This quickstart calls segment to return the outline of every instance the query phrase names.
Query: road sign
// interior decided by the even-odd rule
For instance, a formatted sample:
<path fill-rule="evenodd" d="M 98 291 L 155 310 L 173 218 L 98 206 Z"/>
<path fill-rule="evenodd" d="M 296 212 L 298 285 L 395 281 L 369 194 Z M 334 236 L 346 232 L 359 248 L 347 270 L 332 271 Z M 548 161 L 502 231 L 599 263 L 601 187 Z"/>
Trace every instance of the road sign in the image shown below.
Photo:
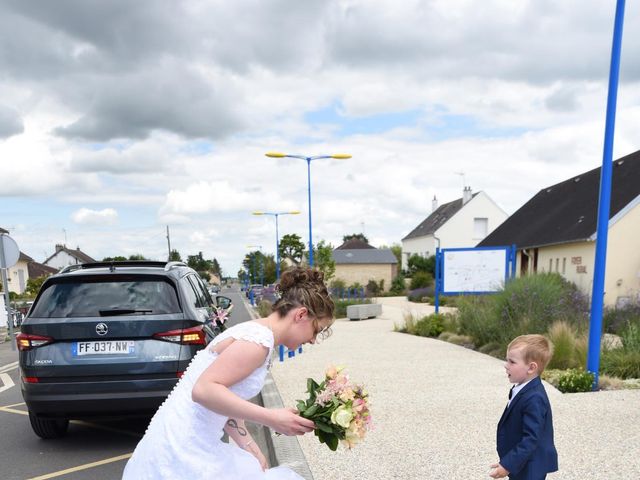
<path fill-rule="evenodd" d="M 10 237 L 4 234 L 0 234 L 0 268 L 9 268 L 15 265 L 19 258 L 20 252 L 17 243 Z"/>

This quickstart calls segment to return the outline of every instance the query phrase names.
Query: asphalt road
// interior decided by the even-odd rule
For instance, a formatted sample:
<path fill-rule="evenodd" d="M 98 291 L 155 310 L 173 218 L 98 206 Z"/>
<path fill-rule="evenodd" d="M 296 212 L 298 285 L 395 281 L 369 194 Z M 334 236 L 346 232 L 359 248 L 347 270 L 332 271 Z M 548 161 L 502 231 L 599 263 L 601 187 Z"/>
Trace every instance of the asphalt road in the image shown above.
<path fill-rule="evenodd" d="M 26 408 L 20 391 L 19 372 L 17 364 L 17 351 L 12 350 L 10 342 L 0 343 L 0 439 L 0 479 L 5 480 L 42 480 L 62 477 L 66 480 L 111 480 L 120 478 L 126 462 L 148 425 L 149 418 L 141 418 L 107 422 L 72 421 L 67 435 L 61 439 L 44 440 L 35 435 L 31 429 Z M 221 294 L 231 298 L 234 305 L 229 321 L 230 325 L 245 321 L 251 318 L 238 291 L 224 290 Z M 254 434 L 259 433 L 255 428 L 251 428 Z"/>

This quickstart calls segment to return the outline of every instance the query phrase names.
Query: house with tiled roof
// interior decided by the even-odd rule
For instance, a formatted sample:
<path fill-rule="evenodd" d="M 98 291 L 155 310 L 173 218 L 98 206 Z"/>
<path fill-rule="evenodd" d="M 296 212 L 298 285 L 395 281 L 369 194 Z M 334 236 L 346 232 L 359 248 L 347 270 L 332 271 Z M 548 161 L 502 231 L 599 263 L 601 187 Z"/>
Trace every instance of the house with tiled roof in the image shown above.
<path fill-rule="evenodd" d="M 43 264 L 59 270 L 69 265 L 73 265 L 94 262 L 96 261 L 88 255 L 80 250 L 80 246 L 75 249 L 67 249 L 66 245 L 58 244 L 55 247 L 56 252 L 46 259 Z"/>
<path fill-rule="evenodd" d="M 37 278 L 44 275 L 48 276 L 52 274 L 57 273 L 57 269 L 46 266 L 37 262 L 32 258 L 21 251 L 18 260 L 12 267 L 8 268 L 7 272 L 9 291 L 21 294 L 25 292 L 28 280 Z"/>
<path fill-rule="evenodd" d="M 384 291 L 388 291 L 398 270 L 397 259 L 390 249 L 378 249 L 359 239 L 352 238 L 333 250 L 332 257 L 335 263 L 335 269 L 334 278 L 341 280 L 348 286 L 358 283 L 364 287 L 373 279 L 379 286 L 382 282 Z"/>
<path fill-rule="evenodd" d="M 586 294 L 590 295 L 592 290 L 600 180 L 600 166 L 557 184 L 545 187 L 481 242 L 477 246 L 490 246 L 516 244 L 517 250 L 517 271 L 519 275 L 538 272 L 556 272 L 575 284 Z M 640 232 L 640 150 L 613 162 L 605 283 L 605 303 L 609 305 L 621 304 L 638 298 L 640 290 L 640 249 L 636 246 Z"/>
<path fill-rule="evenodd" d="M 402 239 L 402 269 L 406 270 L 408 266 L 408 259 L 413 255 L 428 257 L 434 255 L 437 247 L 444 248 L 460 248 L 473 247 L 508 217 L 507 213 L 501 208 L 483 191 L 473 193 L 470 186 L 464 188 L 462 197 L 439 206 L 435 195 L 432 201 L 432 211 L 427 217 Z"/>

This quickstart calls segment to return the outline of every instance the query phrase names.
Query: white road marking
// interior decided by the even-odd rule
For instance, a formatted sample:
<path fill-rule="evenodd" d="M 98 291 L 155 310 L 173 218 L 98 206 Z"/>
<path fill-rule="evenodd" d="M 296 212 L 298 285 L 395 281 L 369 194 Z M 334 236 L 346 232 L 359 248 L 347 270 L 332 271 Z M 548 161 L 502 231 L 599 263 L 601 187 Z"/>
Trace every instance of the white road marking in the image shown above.
<path fill-rule="evenodd" d="M 14 386 L 14 383 L 9 375 L 5 373 L 0 373 L 0 382 L 4 385 L 0 387 L 0 393 Z"/>

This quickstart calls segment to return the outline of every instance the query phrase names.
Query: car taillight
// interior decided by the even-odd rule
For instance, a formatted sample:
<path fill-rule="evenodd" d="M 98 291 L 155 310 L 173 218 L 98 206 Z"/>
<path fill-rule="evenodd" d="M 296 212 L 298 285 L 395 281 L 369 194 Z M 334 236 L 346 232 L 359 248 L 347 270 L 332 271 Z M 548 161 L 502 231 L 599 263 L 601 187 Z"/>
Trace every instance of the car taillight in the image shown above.
<path fill-rule="evenodd" d="M 188 344 L 195 345 L 206 345 L 206 340 L 202 325 L 186 329 L 180 329 L 154 334 L 153 338 L 166 341 L 188 345 Z"/>
<path fill-rule="evenodd" d="M 16 336 L 16 340 L 17 346 L 20 351 L 25 351 L 45 345 L 53 342 L 53 338 L 46 336 L 37 335 L 21 333 Z"/>

